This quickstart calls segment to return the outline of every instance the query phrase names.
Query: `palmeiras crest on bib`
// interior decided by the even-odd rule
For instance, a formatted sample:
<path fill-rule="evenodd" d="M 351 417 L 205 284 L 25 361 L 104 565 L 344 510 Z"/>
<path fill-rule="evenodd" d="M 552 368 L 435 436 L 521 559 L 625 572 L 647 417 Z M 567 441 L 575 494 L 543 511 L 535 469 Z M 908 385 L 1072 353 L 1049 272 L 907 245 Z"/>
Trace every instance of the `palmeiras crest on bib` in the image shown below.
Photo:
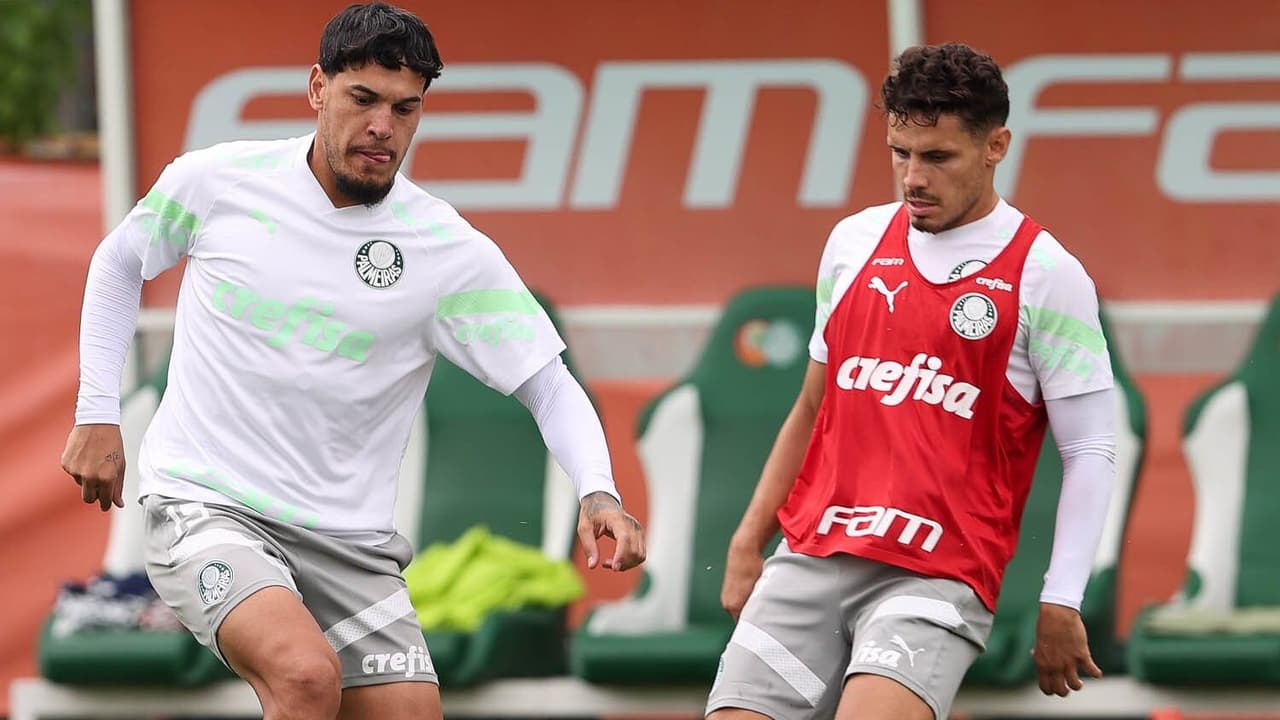
<path fill-rule="evenodd" d="M 230 565 L 217 559 L 204 564 L 197 577 L 197 590 L 201 600 L 206 606 L 220 601 L 225 598 L 232 584 L 234 575 Z"/>
<path fill-rule="evenodd" d="M 981 293 L 967 293 L 958 298 L 951 307 L 949 314 L 951 326 L 955 332 L 966 339 L 977 340 L 988 336 L 995 328 L 998 315 L 995 303 Z"/>
<path fill-rule="evenodd" d="M 372 240 L 360 247 L 355 256 L 355 268 L 358 275 L 365 284 L 371 287 L 380 289 L 389 287 L 397 282 L 404 273 L 404 263 L 402 254 L 397 246 L 386 240 Z"/>

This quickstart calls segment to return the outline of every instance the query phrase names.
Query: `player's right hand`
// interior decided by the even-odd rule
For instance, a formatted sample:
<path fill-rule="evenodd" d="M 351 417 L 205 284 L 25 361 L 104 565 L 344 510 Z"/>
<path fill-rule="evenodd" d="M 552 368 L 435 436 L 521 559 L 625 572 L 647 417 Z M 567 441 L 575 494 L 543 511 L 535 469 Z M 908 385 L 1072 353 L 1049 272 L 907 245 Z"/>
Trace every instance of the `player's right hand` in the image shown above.
<path fill-rule="evenodd" d="M 1102 672 L 1093 661 L 1089 647 L 1086 630 L 1079 612 L 1073 608 L 1041 602 L 1036 631 L 1036 641 L 1031 653 L 1038 670 L 1040 690 L 1046 695 L 1068 696 L 1070 692 L 1082 690 L 1084 685 L 1080 678 L 1080 669 L 1090 677 L 1101 678 Z"/>
<path fill-rule="evenodd" d="M 761 551 L 748 546 L 731 542 L 727 555 L 724 580 L 722 585 L 721 604 L 736 622 L 744 606 L 763 570 L 763 556 Z"/>
<path fill-rule="evenodd" d="M 69 435 L 61 459 L 62 468 L 80 485 L 82 500 L 87 504 L 98 503 L 102 511 L 108 511 L 112 504 L 124 508 L 123 489 L 125 470 L 125 463 L 122 437 L 119 425 L 101 424 L 76 425 Z"/>

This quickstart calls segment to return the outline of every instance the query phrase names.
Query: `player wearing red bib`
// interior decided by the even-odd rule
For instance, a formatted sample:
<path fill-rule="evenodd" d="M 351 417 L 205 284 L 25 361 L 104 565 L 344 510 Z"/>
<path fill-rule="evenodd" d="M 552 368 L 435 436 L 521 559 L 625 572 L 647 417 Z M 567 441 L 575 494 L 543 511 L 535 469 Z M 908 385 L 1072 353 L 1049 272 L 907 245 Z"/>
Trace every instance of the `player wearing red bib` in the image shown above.
<path fill-rule="evenodd" d="M 706 709 L 715 720 L 738 718 L 945 718 L 961 681 L 987 639 L 1004 569 L 1016 548 L 1022 513 L 1046 429 L 1050 425 L 1065 469 L 1053 550 L 1042 596 L 1035 654 L 1042 691 L 1062 695 L 1081 688 L 1079 670 L 1098 677 L 1078 611 L 1106 514 L 1114 475 L 1113 382 L 1093 284 L 1083 267 L 1049 232 L 997 196 L 993 175 L 1009 144 L 1007 87 L 995 61 L 963 44 L 911 48 L 898 57 L 882 88 L 893 168 L 905 201 L 866 209 L 836 224 L 820 261 L 816 326 L 810 342 L 811 361 L 799 398 L 784 425 L 729 549 L 722 601 L 738 620 Z M 784 542 L 767 561 L 761 551 L 780 528 Z"/>

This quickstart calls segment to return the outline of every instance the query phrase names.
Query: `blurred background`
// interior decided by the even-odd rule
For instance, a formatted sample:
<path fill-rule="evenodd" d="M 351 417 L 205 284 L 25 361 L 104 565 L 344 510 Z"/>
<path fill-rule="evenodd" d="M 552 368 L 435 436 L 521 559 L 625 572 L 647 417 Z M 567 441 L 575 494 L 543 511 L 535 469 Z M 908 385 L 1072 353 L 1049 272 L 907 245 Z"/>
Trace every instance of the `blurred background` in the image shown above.
<path fill-rule="evenodd" d="M 1126 485 L 1100 563 L 1098 621 L 1113 652 L 1118 691 L 1144 705 L 1195 711 L 1199 679 L 1221 686 L 1280 687 L 1280 553 L 1267 525 L 1280 513 L 1280 389 L 1264 379 L 1276 368 L 1280 338 L 1262 332 L 1280 282 L 1280 2 L 1199 0 L 405 0 L 436 35 L 444 60 L 404 174 L 450 202 L 501 246 L 525 280 L 555 310 L 573 363 L 600 408 L 627 507 L 648 525 L 656 547 L 648 575 L 584 572 L 579 554 L 540 543 L 550 559 L 574 564 L 581 587 L 543 609 L 553 609 L 549 649 L 522 645 L 535 658 L 507 671 L 477 650 L 460 649 L 457 687 L 542 689 L 544 701 L 616 703 L 618 711 L 688 713 L 705 696 L 726 621 L 698 614 L 715 600 L 724 540 L 748 498 L 772 433 L 795 395 L 812 290 L 826 234 L 842 216 L 896 198 L 877 102 L 891 55 L 915 43 L 961 40 L 992 54 L 1007 73 L 1014 143 L 996 178 L 1003 197 L 1045 225 L 1091 272 L 1103 303 L 1111 346 L 1128 373 Z M 303 92 L 323 24 L 347 3 L 329 0 L 0 0 L 0 716 L 12 681 L 43 676 L 64 685 L 141 682 L 204 691 L 223 680 L 216 671 L 177 678 L 111 658 L 128 642 L 105 634 L 105 647 L 58 644 L 132 623 L 102 618 L 54 633 L 51 622 L 61 601 L 136 570 L 136 527 L 80 503 L 58 457 L 73 419 L 84 272 L 96 244 L 180 152 L 234 139 L 289 137 L 309 132 L 315 122 Z M 180 273 L 170 272 L 145 287 L 140 332 L 130 362 L 126 391 L 163 390 L 162 362 Z M 406 503 L 423 502 L 401 518 L 422 549 L 431 541 L 460 552 L 465 524 L 436 535 L 418 527 L 430 520 L 432 489 L 447 503 L 451 480 L 411 449 L 401 483 Z M 702 408 L 673 425 L 697 428 L 705 448 L 669 447 L 657 431 L 668 390 L 697 387 Z M 1030 703 L 1035 676 L 974 678 L 972 698 Z M 488 407 L 461 378 L 433 380 L 441 410 Z M 507 492 L 482 472 L 506 473 L 490 457 L 458 471 L 473 492 Z M 681 667 L 695 641 L 653 638 L 712 627 L 706 648 L 674 681 L 660 670 Z M 199 650 L 173 643 L 135 663 L 187 668 Z M 521 705 L 520 695 L 458 696 L 457 706 L 499 712 Z M 579 684 L 501 685 L 539 663 Z M 1150 608 L 1180 597 L 1200 612 L 1163 626 Z M 1214 695 L 1226 706 L 1263 713 L 1280 695 Z M 537 484 L 528 509 L 571 532 Z M 1222 593 L 1198 593 L 1211 568 L 1231 566 Z M 651 585 L 659 598 L 629 621 L 626 602 Z M 477 644 L 475 623 L 439 627 L 470 649 Z M 713 410 L 713 396 L 757 396 L 759 403 Z M 468 417 L 519 426 L 504 406 Z M 1027 529 L 1043 556 L 1051 525 Z M 513 428 L 512 448 L 528 439 L 528 427 Z M 1032 588 L 1044 566 L 1027 565 Z"/>

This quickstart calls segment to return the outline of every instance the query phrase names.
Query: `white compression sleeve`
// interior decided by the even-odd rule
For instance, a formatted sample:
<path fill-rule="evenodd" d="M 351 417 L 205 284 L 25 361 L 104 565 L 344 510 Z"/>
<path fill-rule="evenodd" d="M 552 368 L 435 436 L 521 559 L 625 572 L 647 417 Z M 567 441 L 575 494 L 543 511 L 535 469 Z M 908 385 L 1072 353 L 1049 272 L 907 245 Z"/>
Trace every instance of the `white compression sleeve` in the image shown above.
<path fill-rule="evenodd" d="M 594 492 L 605 492 L 622 501 L 613 481 L 609 452 L 601 422 L 585 391 L 558 356 L 517 388 L 513 393 L 531 412 L 551 453 L 573 482 L 580 499 Z"/>
<path fill-rule="evenodd" d="M 1114 483 L 1116 446 L 1114 427 L 1115 419 L 1114 388 L 1059 399 L 1045 400 L 1049 421 L 1063 463 L 1063 478 L 1057 511 L 1051 559 L 1040 598 L 1041 602 L 1067 606 L 1078 610 L 1083 598 L 1107 515 Z"/>
<path fill-rule="evenodd" d="M 127 352 L 135 331 L 143 281 L 142 272 L 142 259 L 126 247 L 123 231 L 118 229 L 107 236 L 99 245 L 92 258 L 86 281 L 80 329 L 80 380 L 75 417 L 76 424 L 120 424 L 120 392 L 123 368 Z"/>

